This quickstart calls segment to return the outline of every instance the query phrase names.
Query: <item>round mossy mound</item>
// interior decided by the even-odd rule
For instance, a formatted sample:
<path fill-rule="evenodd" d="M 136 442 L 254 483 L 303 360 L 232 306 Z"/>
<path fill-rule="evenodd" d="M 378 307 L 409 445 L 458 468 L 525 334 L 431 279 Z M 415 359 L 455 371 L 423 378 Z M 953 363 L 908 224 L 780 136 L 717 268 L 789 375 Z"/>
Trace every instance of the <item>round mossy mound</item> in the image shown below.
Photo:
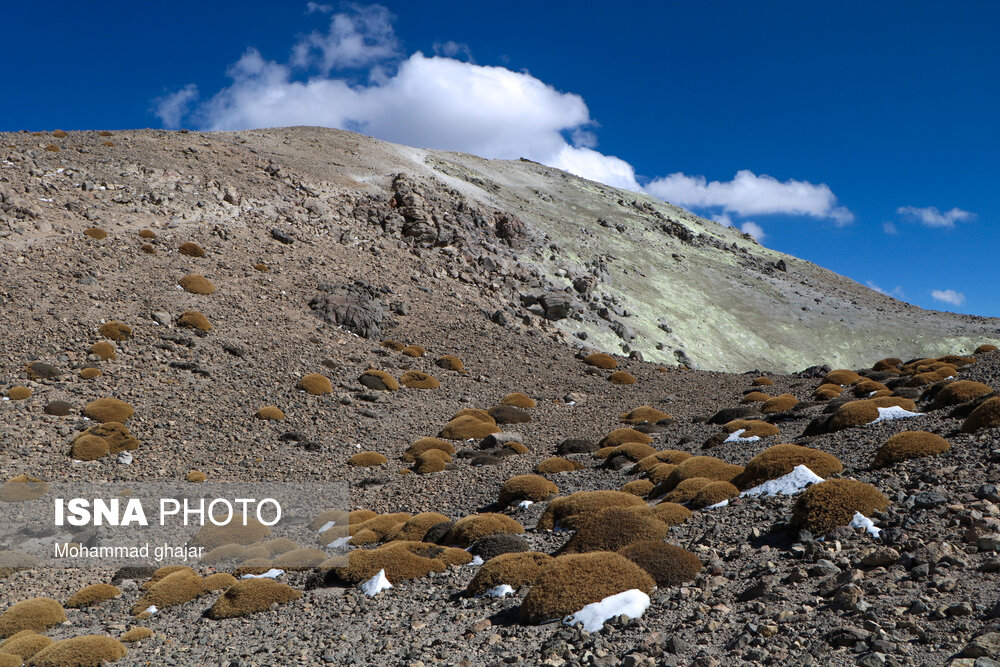
<path fill-rule="evenodd" d="M 916 405 L 913 400 L 900 397 L 888 396 L 848 402 L 840 406 L 833 414 L 827 423 L 827 431 L 833 432 L 870 423 L 879 417 L 878 408 L 899 407 L 907 411 L 916 412 Z"/>
<path fill-rule="evenodd" d="M 571 454 L 592 453 L 600 449 L 598 444 L 586 439 L 576 438 L 568 438 L 559 443 L 556 453 L 561 456 Z"/>
<path fill-rule="evenodd" d="M 471 595 L 480 595 L 497 586 L 506 585 L 516 590 L 523 586 L 528 586 L 532 585 L 543 568 L 554 560 L 552 556 L 542 553 L 530 551 L 523 551 L 515 553 L 507 553 L 499 555 L 486 561 L 479 569 L 466 588 L 466 594 Z"/>
<path fill-rule="evenodd" d="M 655 456 L 658 452 L 655 448 L 648 444 L 640 442 L 626 442 L 612 449 L 607 458 L 610 459 L 616 457 L 624 457 L 633 462 L 636 462 L 644 458 L 651 456 Z"/>
<path fill-rule="evenodd" d="M 469 416 L 492 425 L 496 425 L 495 420 L 489 415 L 488 411 L 475 408 L 463 408 L 452 415 L 451 420 L 454 420 L 464 416 Z"/>
<path fill-rule="evenodd" d="M 824 478 L 841 473 L 844 467 L 838 458 L 828 453 L 812 448 L 791 444 L 779 444 L 766 449 L 748 462 L 743 472 L 732 481 L 741 490 L 746 490 L 790 473 L 797 465 L 804 465 L 817 475 Z"/>
<path fill-rule="evenodd" d="M 555 619 L 561 619 L 580 610 L 585 606 L 621 592 L 633 589 L 640 590 L 648 595 L 654 590 L 655 582 L 642 568 L 623 556 L 608 552 L 592 552 L 583 554 L 570 554 L 559 557 L 543 566 L 531 587 L 520 608 L 520 620 L 529 624 L 539 624 Z"/>
<path fill-rule="evenodd" d="M 653 516 L 637 512 L 627 507 L 610 507 L 589 515 L 568 542 L 557 553 L 583 553 L 599 551 L 615 551 L 636 541 L 662 539 L 667 533 L 670 527 Z"/>
<path fill-rule="evenodd" d="M 898 372 L 899 367 L 903 365 L 903 361 L 899 358 L 889 357 L 890 358 L 885 358 L 878 361 L 872 366 L 872 370 L 880 372 Z"/>
<path fill-rule="evenodd" d="M 502 405 L 525 409 L 530 409 L 536 407 L 536 401 L 522 393 L 514 392 L 506 395 L 501 399 L 500 404 Z"/>
<path fill-rule="evenodd" d="M 561 457 L 550 457 L 538 463 L 535 467 L 535 472 L 539 474 L 552 474 L 575 471 L 583 469 L 586 467 L 579 462 Z"/>
<path fill-rule="evenodd" d="M 497 424 L 512 424 L 527 423 L 531 421 L 531 416 L 527 411 L 513 406 L 500 405 L 491 408 L 487 411 Z"/>
<path fill-rule="evenodd" d="M 609 375 L 608 380 L 610 383 L 618 385 L 631 385 L 636 383 L 636 378 L 628 372 L 619 370 L 614 372 Z"/>
<path fill-rule="evenodd" d="M 617 359 L 606 353 L 593 353 L 584 358 L 584 362 L 589 365 L 598 368 L 607 370 L 616 369 L 618 365 Z"/>
<path fill-rule="evenodd" d="M 208 592 L 212 592 L 220 590 L 224 590 L 239 581 L 232 575 L 225 572 L 218 572 L 204 578 L 202 581 L 203 588 Z"/>
<path fill-rule="evenodd" d="M 753 391 L 744 395 L 740 402 L 741 404 L 756 403 L 762 403 L 770 400 L 774 397 L 759 391 Z"/>
<path fill-rule="evenodd" d="M 145 593 L 132 608 L 132 615 L 141 614 L 151 606 L 155 606 L 159 609 L 180 605 L 195 599 L 206 592 L 202 584 L 202 578 L 188 568 L 184 568 L 170 573 L 160 579 L 147 588 Z"/>
<path fill-rule="evenodd" d="M 827 383 L 822 385 L 812 392 L 812 397 L 817 400 L 829 400 L 837 397 L 841 395 L 843 391 L 843 386 Z"/>
<path fill-rule="evenodd" d="M 663 450 L 637 460 L 636 464 L 629 472 L 633 474 L 644 474 L 649 472 L 656 467 L 665 464 L 671 464 L 676 465 L 692 456 L 689 453 L 678 450 Z"/>
<path fill-rule="evenodd" d="M 212 294 L 216 291 L 216 287 L 209 279 L 202 275 L 198 274 L 188 274 L 180 279 L 178 283 L 184 290 L 190 293 L 201 295 L 208 295 Z"/>
<path fill-rule="evenodd" d="M 407 541 L 424 541 L 428 531 L 434 526 L 450 521 L 448 517 L 436 512 L 423 512 L 415 515 L 386 533 L 383 538 L 384 541 L 402 540 Z"/>
<path fill-rule="evenodd" d="M 103 374 L 101 370 L 95 367 L 86 367 L 80 370 L 79 377 L 82 379 L 87 380 L 95 378 L 100 376 Z"/>
<path fill-rule="evenodd" d="M 681 504 L 667 501 L 663 501 L 652 507 L 640 508 L 632 508 L 636 511 L 642 512 L 648 515 L 653 516 L 667 525 L 670 526 L 678 525 L 685 522 L 693 516 L 692 511 Z"/>
<path fill-rule="evenodd" d="M 417 358 L 422 357 L 426 354 L 425 350 L 421 346 L 414 344 L 403 347 L 400 351 L 403 355 Z"/>
<path fill-rule="evenodd" d="M 438 450 L 428 450 L 416 457 L 415 465 L 413 471 L 419 474 L 428 474 L 442 472 L 447 469 L 448 461 L 437 454 L 443 453 Z"/>
<path fill-rule="evenodd" d="M 729 482 L 723 481 L 710 481 L 699 489 L 688 503 L 693 508 L 700 509 L 711 506 L 739 495 L 739 490 L 736 486 Z"/>
<path fill-rule="evenodd" d="M 97 240 L 102 240 L 107 238 L 107 232 L 103 229 L 95 227 L 85 229 L 84 235 L 90 238 Z"/>
<path fill-rule="evenodd" d="M 823 379 L 823 383 L 827 383 L 846 386 L 851 384 L 858 380 L 861 376 L 854 371 L 846 369 L 839 369 L 829 372 Z"/>
<path fill-rule="evenodd" d="M 464 415 L 450 421 L 439 433 L 439 437 L 452 440 L 482 439 L 492 434 L 501 432 L 501 429 L 493 423 L 483 421 L 475 416 L 469 415 Z"/>
<path fill-rule="evenodd" d="M 693 580 L 703 568 L 701 560 L 693 553 L 685 549 L 656 540 L 647 540 L 633 543 L 619 550 L 619 554 L 627 558 L 638 565 L 652 577 L 658 587 L 678 586 Z"/>
<path fill-rule="evenodd" d="M 678 503 L 676 504 L 691 502 L 701 488 L 713 481 L 704 477 L 692 477 L 683 480 L 675 485 L 672 490 L 664 496 L 664 502 Z M 666 484 L 659 485 L 650 495 L 655 498 L 661 493 Z"/>
<path fill-rule="evenodd" d="M 497 502 L 500 507 L 506 507 L 514 503 L 526 500 L 537 502 L 545 501 L 558 494 L 558 487 L 548 479 L 534 474 L 517 475 L 509 479 L 502 485 Z"/>
<path fill-rule="evenodd" d="M 185 480 L 190 483 L 204 483 L 207 479 L 207 474 L 199 470 L 191 470 L 185 475 Z"/>
<path fill-rule="evenodd" d="M 270 271 L 270 267 L 266 264 L 262 262 L 257 262 L 259 263 L 254 264 L 254 270 L 261 272 L 266 272 Z"/>
<path fill-rule="evenodd" d="M 1000 427 L 1000 397 L 994 397 L 984 402 L 969 414 L 962 426 L 961 431 L 967 433 L 986 428 L 995 428 Z"/>
<path fill-rule="evenodd" d="M 631 494 L 619 491 L 609 490 L 598 491 L 582 491 L 556 498 L 549 503 L 539 520 L 536 529 L 541 530 L 553 530 L 557 524 L 560 528 L 574 530 L 578 528 L 588 516 L 606 508 L 615 507 L 645 507 L 645 501 Z"/>
<path fill-rule="evenodd" d="M 513 441 L 508 441 L 502 445 L 503 449 L 512 450 L 515 454 L 522 455 L 530 452 L 529 448 L 521 442 Z"/>
<path fill-rule="evenodd" d="M 127 325 L 117 320 L 113 320 L 102 324 L 99 328 L 99 333 L 104 337 L 114 341 L 120 341 L 130 339 L 133 335 L 133 330 Z"/>
<path fill-rule="evenodd" d="M 67 620 L 65 612 L 61 604 L 53 599 L 45 597 L 37 597 L 16 603 L 7 608 L 0 616 L 0 639 L 4 639 L 24 630 L 32 630 L 40 633 Z"/>
<path fill-rule="evenodd" d="M 178 326 L 194 329 L 205 332 L 212 330 L 212 325 L 205 315 L 198 311 L 194 310 L 184 311 L 178 318 L 177 321 Z"/>
<path fill-rule="evenodd" d="M 387 514 L 379 514 L 363 521 L 357 522 L 352 522 L 349 527 L 349 531 L 350 535 L 355 536 L 364 531 L 369 531 L 375 534 L 375 541 L 380 541 L 388 534 L 403 526 L 412 516 L 406 513 L 391 513 Z"/>
<path fill-rule="evenodd" d="M 150 240 L 156 238 L 156 233 L 149 229 L 144 229 L 138 232 L 138 236 L 143 239 Z"/>
<path fill-rule="evenodd" d="M 103 438 L 92 435 L 83 435 L 76 438 L 71 445 L 69 454 L 74 460 L 81 461 L 92 461 L 97 460 L 107 455 L 110 451 L 110 444 Z"/>
<path fill-rule="evenodd" d="M 0 502 L 22 502 L 39 499 L 48 493 L 51 485 L 41 479 L 23 474 L 12 478 L 0 486 Z"/>
<path fill-rule="evenodd" d="M 709 456 L 694 456 L 681 462 L 670 474 L 666 481 L 660 484 L 654 492 L 654 496 L 658 496 L 670 491 L 686 479 L 701 477 L 714 481 L 731 481 L 744 471 L 744 467 L 734 464 L 730 464 L 718 458 Z"/>
<path fill-rule="evenodd" d="M 600 446 L 616 446 L 621 445 L 627 442 L 635 442 L 649 444 L 653 441 L 652 437 L 646 434 L 631 428 L 620 428 L 614 430 L 606 436 L 600 442 Z"/>
<path fill-rule="evenodd" d="M 311 395 L 323 395 L 332 393 L 333 390 L 331 382 L 328 378 L 322 375 L 313 373 L 303 376 L 298 382 L 296 386 L 299 389 Z"/>
<path fill-rule="evenodd" d="M 59 378 L 62 374 L 60 370 L 53 366 L 44 362 L 39 361 L 35 361 L 25 365 L 25 371 L 30 379 L 38 380 L 39 379 L 54 379 Z"/>
<path fill-rule="evenodd" d="M 627 493 L 643 498 L 651 492 L 655 486 L 654 482 L 647 479 L 641 479 L 628 482 L 620 488 L 621 491 Z"/>
<path fill-rule="evenodd" d="M 868 517 L 887 509 L 889 500 L 874 486 L 856 480 L 844 479 L 836 479 L 825 481 L 811 486 L 799 495 L 794 506 L 792 520 L 793 528 L 806 529 L 818 535 L 823 535 L 837 527 L 848 525 L 857 511 Z"/>
<path fill-rule="evenodd" d="M 456 521 L 453 527 L 444 540 L 445 544 L 468 547 L 480 538 L 497 533 L 520 534 L 525 532 L 523 526 L 511 517 L 496 513 L 483 513 L 466 516 Z"/>
<path fill-rule="evenodd" d="M 73 442 L 85 436 L 94 436 L 104 439 L 108 444 L 110 454 L 116 454 L 126 450 L 137 450 L 141 443 L 134 437 L 126 426 L 120 422 L 110 421 L 92 426 L 78 435 Z"/>
<path fill-rule="evenodd" d="M 30 388 L 22 386 L 13 386 L 7 392 L 7 396 L 11 401 L 25 400 L 31 397 L 32 393 Z"/>
<path fill-rule="evenodd" d="M 367 388 L 377 391 L 395 391 L 399 390 L 400 385 L 394 377 L 385 371 L 374 369 L 367 369 L 357 380 Z"/>
<path fill-rule="evenodd" d="M 436 389 L 440 387 L 440 383 L 437 379 L 430 375 L 421 371 L 413 370 L 408 370 L 399 378 L 399 384 L 411 389 Z"/>
<path fill-rule="evenodd" d="M 657 423 L 663 420 L 673 419 L 671 415 L 656 409 L 650 406 L 641 406 L 621 415 L 620 419 L 624 422 L 635 424 L 648 423 Z"/>
<path fill-rule="evenodd" d="M 430 449 L 437 449 L 443 451 L 451 456 L 456 453 L 455 447 L 450 443 L 441 439 L 428 437 L 424 437 L 417 440 L 407 448 L 402 457 L 405 461 L 412 462 L 421 454 Z"/>
<path fill-rule="evenodd" d="M 254 578 L 238 581 L 227 589 L 206 613 L 207 617 L 216 620 L 241 617 L 268 610 L 273 604 L 286 604 L 301 597 L 302 593 L 286 584 L 267 578 Z"/>
<path fill-rule="evenodd" d="M 73 608 L 77 609 L 90 606 L 120 596 L 122 592 L 118 587 L 108 584 L 100 583 L 87 586 L 71 596 L 64 606 L 67 608 Z"/>
<path fill-rule="evenodd" d="M 480 538 L 468 548 L 469 553 L 486 561 L 503 554 L 517 552 L 524 552 L 529 550 L 529 546 L 526 540 L 519 535 L 503 533 L 497 533 Z"/>
<path fill-rule="evenodd" d="M 425 577 L 432 572 L 444 572 L 448 566 L 443 557 L 447 548 L 424 542 L 393 541 L 373 549 L 354 550 L 350 552 L 348 565 L 333 568 L 335 575 L 346 583 L 353 585 L 368 580 L 381 570 L 385 570 L 385 575 L 392 583 Z"/>
<path fill-rule="evenodd" d="M 890 391 L 887 386 L 879 382 L 864 378 L 852 385 L 852 392 L 855 397 L 860 398 L 866 398 L 878 392 Z"/>
<path fill-rule="evenodd" d="M 192 242 L 184 242 L 179 246 L 178 251 L 181 254 L 186 256 L 199 258 L 205 256 L 205 251 L 199 244 Z"/>
<path fill-rule="evenodd" d="M 348 465 L 359 467 L 373 467 L 387 464 L 388 460 L 385 456 L 377 452 L 371 451 L 365 451 L 354 455 L 347 461 Z"/>
<path fill-rule="evenodd" d="M 466 371 L 463 362 L 458 358 L 452 355 L 443 355 L 435 360 L 435 365 L 446 370 L 457 372 L 462 374 L 466 374 Z"/>
<path fill-rule="evenodd" d="M 113 360 L 117 360 L 117 355 L 115 347 L 112 343 L 105 341 L 99 341 L 91 346 L 89 350 L 89 354 L 95 355 L 104 361 Z"/>
<path fill-rule="evenodd" d="M 268 405 L 259 408 L 255 414 L 255 417 L 259 419 L 273 421 L 283 421 L 286 417 L 285 413 L 275 406 Z"/>
<path fill-rule="evenodd" d="M 69 415 L 73 408 L 72 404 L 66 401 L 58 400 L 47 403 L 43 409 L 43 413 L 54 416 L 65 416 Z"/>
<path fill-rule="evenodd" d="M 774 384 L 773 380 L 765 376 L 761 376 L 756 378 L 751 382 L 751 386 L 770 386 Z"/>
<path fill-rule="evenodd" d="M 326 560 L 328 556 L 326 552 L 322 550 L 314 548 L 297 548 L 280 554 L 274 557 L 272 567 L 285 570 L 298 571 L 315 567 Z"/>
<path fill-rule="evenodd" d="M 950 450 L 950 443 L 939 435 L 924 431 L 905 431 L 891 436 L 882 446 L 875 455 L 873 463 L 873 468 L 881 468 L 910 459 L 934 456 Z"/>
<path fill-rule="evenodd" d="M 773 414 L 787 411 L 795 407 L 798 403 L 798 399 L 794 396 L 790 394 L 783 394 L 765 401 L 761 407 L 761 412 L 765 414 Z"/>
<path fill-rule="evenodd" d="M 33 667 L 97 667 L 103 664 L 117 661 L 126 656 L 128 649 L 119 640 L 103 635 L 83 635 L 55 642 L 35 654 L 31 659 L 29 664 Z"/>
<path fill-rule="evenodd" d="M 646 472 L 646 479 L 651 482 L 655 486 L 667 480 L 679 464 L 660 463 Z"/>
<path fill-rule="evenodd" d="M 108 422 L 117 422 L 123 424 L 134 415 L 134 410 L 130 405 L 120 400 L 113 398 L 101 398 L 90 402 L 83 409 L 83 415 L 95 421 L 103 423 Z"/>
<path fill-rule="evenodd" d="M 202 526 L 189 544 L 196 547 L 200 546 L 210 550 L 223 545 L 230 544 L 248 545 L 261 541 L 271 535 L 271 529 L 253 518 L 234 513 L 232 520 L 222 526 L 211 524 Z"/>
<path fill-rule="evenodd" d="M 733 433 L 739 430 L 743 430 L 740 437 L 744 438 L 755 437 L 763 438 L 778 435 L 780 430 L 776 425 L 760 420 L 752 420 L 738 419 L 727 422 L 723 427 L 727 433 Z"/>
<path fill-rule="evenodd" d="M 983 344 L 976 348 L 973 354 L 977 355 L 982 354 L 989 352 L 997 351 L 998 349 L 997 345 L 987 344 Z"/>
<path fill-rule="evenodd" d="M 405 346 L 401 343 L 394 340 L 383 340 L 380 344 L 385 347 L 394 351 L 401 351 Z"/>
<path fill-rule="evenodd" d="M 987 394 L 993 393 L 993 389 L 987 384 L 975 381 L 959 380 L 948 384 L 938 392 L 928 409 L 934 410 L 949 406 L 961 404 Z"/>
<path fill-rule="evenodd" d="M 133 627 L 120 636 L 119 640 L 124 643 L 135 643 L 153 636 L 153 632 L 150 628 L 144 627 Z"/>
<path fill-rule="evenodd" d="M 52 639 L 33 630 L 23 630 L 0 642 L 0 656 L 5 655 L 15 656 L 23 660 L 27 660 L 53 643 Z M 16 667 L 21 667 L 21 661 L 17 660 L 10 663 Z M 0 667 L 4 667 L 4 663 L 0 661 Z"/>

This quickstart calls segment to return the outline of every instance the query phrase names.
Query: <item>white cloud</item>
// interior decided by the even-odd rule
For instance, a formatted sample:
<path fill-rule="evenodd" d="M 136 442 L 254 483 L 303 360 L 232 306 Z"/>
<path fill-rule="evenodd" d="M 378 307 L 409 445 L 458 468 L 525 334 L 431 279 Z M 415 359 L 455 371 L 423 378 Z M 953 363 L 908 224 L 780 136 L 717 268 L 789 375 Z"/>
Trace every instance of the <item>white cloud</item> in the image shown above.
<path fill-rule="evenodd" d="M 154 100 L 154 112 L 168 128 L 179 128 L 182 118 L 187 114 L 192 103 L 197 99 L 199 95 L 197 86 L 193 84 L 188 84 L 180 90 Z"/>
<path fill-rule="evenodd" d="M 888 221 L 882 222 L 882 227 L 885 234 L 894 235 L 898 234 L 898 230 L 894 222 Z"/>
<path fill-rule="evenodd" d="M 800 215 L 832 219 L 838 224 L 846 224 L 855 220 L 853 215 L 847 208 L 837 205 L 837 198 L 826 184 L 814 184 L 806 181 L 788 180 L 783 183 L 768 175 L 757 175 L 749 170 L 740 170 L 730 182 L 709 181 L 703 177 L 676 173 L 652 181 L 646 188 L 649 192 L 674 204 L 687 207 L 713 208 L 720 207 L 726 212 L 736 213 L 741 216 L 772 214 Z"/>
<path fill-rule="evenodd" d="M 307 14 L 320 13 L 329 13 L 333 11 L 333 7 L 330 5 L 322 4 L 315 2 L 311 1 L 307 3 Z"/>
<path fill-rule="evenodd" d="M 867 281 L 866 284 L 869 288 L 884 295 L 892 297 L 901 300 L 905 298 L 905 294 L 901 286 L 897 286 L 890 290 L 883 289 L 872 281 Z"/>
<path fill-rule="evenodd" d="M 955 207 L 943 213 L 935 207 L 927 207 L 921 208 L 910 206 L 904 206 L 897 209 L 897 214 L 915 220 L 928 227 L 939 227 L 952 228 L 956 222 L 971 220 L 976 215 Z"/>
<path fill-rule="evenodd" d="M 956 306 L 962 305 L 965 301 L 965 294 L 949 289 L 947 290 L 934 290 L 930 293 L 933 299 Z"/>
<path fill-rule="evenodd" d="M 760 225 L 751 221 L 746 221 L 740 227 L 741 231 L 748 234 L 759 242 L 767 236 Z"/>
<path fill-rule="evenodd" d="M 470 47 L 466 44 L 453 41 L 447 41 L 442 43 L 438 42 L 433 45 L 435 55 L 458 59 L 463 58 L 466 62 L 475 63 Z"/>
<path fill-rule="evenodd" d="M 324 75 L 336 68 L 359 68 L 393 57 L 398 54 L 398 43 L 392 25 L 392 16 L 386 8 L 378 5 L 363 7 L 353 7 L 351 12 L 333 14 L 327 33 L 313 32 L 295 45 L 292 54 L 292 64 L 301 67 L 317 67 Z M 320 10 L 320 5 L 309 6 L 310 12 Z"/>

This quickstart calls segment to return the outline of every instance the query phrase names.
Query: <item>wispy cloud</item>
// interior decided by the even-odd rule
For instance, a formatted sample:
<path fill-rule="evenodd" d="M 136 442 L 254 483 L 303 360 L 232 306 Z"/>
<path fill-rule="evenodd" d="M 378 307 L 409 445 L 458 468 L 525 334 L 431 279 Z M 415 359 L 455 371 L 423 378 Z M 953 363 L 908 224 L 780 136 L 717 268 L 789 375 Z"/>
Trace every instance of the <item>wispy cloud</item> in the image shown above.
<path fill-rule="evenodd" d="M 884 221 L 882 225 L 883 232 L 890 235 L 894 235 L 898 234 L 898 229 L 893 221 Z"/>
<path fill-rule="evenodd" d="M 741 231 L 751 236 L 759 242 L 765 238 L 766 234 L 760 225 L 752 221 L 743 222 L 740 227 Z"/>
<path fill-rule="evenodd" d="M 854 215 L 846 208 L 838 205 L 837 199 L 827 184 L 817 184 L 792 179 L 782 182 L 768 175 L 758 175 L 749 170 L 740 170 L 731 181 L 708 181 L 704 176 L 690 176 L 679 172 L 653 181 L 646 187 L 649 192 L 674 204 L 687 207 L 708 208 L 720 208 L 726 213 L 734 213 L 740 216 L 775 214 L 798 215 L 830 219 L 839 224 L 848 224 L 854 220 Z"/>
<path fill-rule="evenodd" d="M 472 54 L 471 48 L 466 44 L 453 41 L 447 41 L 442 43 L 438 42 L 433 45 L 435 55 L 445 56 L 446 57 L 465 60 L 466 62 L 475 63 L 475 60 Z"/>
<path fill-rule="evenodd" d="M 176 128 L 180 126 L 182 118 L 187 114 L 191 106 L 199 98 L 198 87 L 194 84 L 189 84 L 174 92 L 153 100 L 153 110 L 167 128 Z"/>
<path fill-rule="evenodd" d="M 885 289 L 870 280 L 865 283 L 869 288 L 884 295 L 892 297 L 901 300 L 905 298 L 905 294 L 901 286 L 897 286 L 890 290 Z"/>
<path fill-rule="evenodd" d="M 965 301 L 965 296 L 963 293 L 950 289 L 945 290 L 934 290 L 930 293 L 933 299 L 956 306 L 962 305 Z"/>
<path fill-rule="evenodd" d="M 334 69 L 363 67 L 397 56 L 399 46 L 392 25 L 392 16 L 386 8 L 378 5 L 365 7 L 353 7 L 351 12 L 333 14 L 327 32 L 312 32 L 293 47 L 292 65 L 305 68 L 316 68 L 325 75 Z M 310 14 L 315 6 L 320 11 L 320 5 L 311 5 Z"/>
<path fill-rule="evenodd" d="M 927 207 L 921 208 L 910 206 L 904 206 L 897 209 L 897 213 L 907 219 L 914 220 L 928 227 L 940 227 L 949 228 L 954 227 L 955 223 L 973 219 L 976 214 L 957 208 L 953 208 L 945 212 L 941 212 L 935 207 Z"/>

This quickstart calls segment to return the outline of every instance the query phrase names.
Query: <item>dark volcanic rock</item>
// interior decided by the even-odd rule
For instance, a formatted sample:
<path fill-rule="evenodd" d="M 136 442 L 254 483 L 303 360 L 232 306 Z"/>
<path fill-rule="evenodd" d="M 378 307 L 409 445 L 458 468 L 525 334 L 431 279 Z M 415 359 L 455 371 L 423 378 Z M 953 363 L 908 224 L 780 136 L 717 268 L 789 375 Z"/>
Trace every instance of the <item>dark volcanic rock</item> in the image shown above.
<path fill-rule="evenodd" d="M 381 333 L 381 326 L 385 315 L 378 297 L 378 289 L 362 281 L 353 282 L 336 285 L 313 298 L 309 305 L 321 317 L 326 321 L 337 326 L 341 326 L 365 338 L 377 338 Z"/>

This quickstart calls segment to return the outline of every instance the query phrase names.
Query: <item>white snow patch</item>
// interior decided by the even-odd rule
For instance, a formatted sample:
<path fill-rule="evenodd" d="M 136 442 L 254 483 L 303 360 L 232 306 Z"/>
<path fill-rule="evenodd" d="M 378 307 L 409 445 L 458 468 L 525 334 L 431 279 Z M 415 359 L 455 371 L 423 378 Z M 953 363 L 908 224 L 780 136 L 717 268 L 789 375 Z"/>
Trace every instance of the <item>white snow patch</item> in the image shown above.
<path fill-rule="evenodd" d="M 747 429 L 738 429 L 729 435 L 723 442 L 728 443 L 739 442 L 737 443 L 755 442 L 761 439 L 759 436 L 751 436 L 746 438 L 742 438 L 741 435 Z"/>
<path fill-rule="evenodd" d="M 485 561 L 479 556 L 477 554 L 469 564 L 471 566 L 476 566 L 483 565 Z"/>
<path fill-rule="evenodd" d="M 815 474 L 806 465 L 798 465 L 789 473 L 781 477 L 767 481 L 762 484 L 742 492 L 740 497 L 751 496 L 762 496 L 772 497 L 776 495 L 795 495 L 811 485 L 825 480 Z"/>
<path fill-rule="evenodd" d="M 892 406 L 887 408 L 877 407 L 879 417 L 867 424 L 871 425 L 881 422 L 914 417 L 924 415 L 924 413 L 911 412 L 897 406 Z"/>
<path fill-rule="evenodd" d="M 159 611 L 157 607 L 155 605 L 151 605 L 141 612 L 139 613 L 150 613 L 151 615 L 155 614 Z"/>
<path fill-rule="evenodd" d="M 526 500 L 524 500 L 519 503 L 518 502 L 518 507 L 525 508 L 530 507 L 533 503 L 534 505 L 534 501 Z"/>
<path fill-rule="evenodd" d="M 323 533 L 331 528 L 336 525 L 336 521 L 328 521 L 315 532 L 319 533 Z"/>
<path fill-rule="evenodd" d="M 705 510 L 715 509 L 724 507 L 729 505 L 729 499 L 726 499 L 720 502 L 710 505 L 703 508 Z"/>
<path fill-rule="evenodd" d="M 272 568 L 267 571 L 261 574 L 246 574 L 242 575 L 241 579 L 262 578 L 266 578 L 275 579 L 286 572 L 283 569 Z"/>
<path fill-rule="evenodd" d="M 326 548 L 337 549 L 345 547 L 349 542 L 352 536 L 347 536 L 338 538 L 332 542 L 327 545 Z"/>
<path fill-rule="evenodd" d="M 624 615 L 634 619 L 640 617 L 650 605 L 650 597 L 638 589 L 633 589 L 607 597 L 598 602 L 589 604 L 574 614 L 565 618 L 563 622 L 568 626 L 582 621 L 584 630 L 591 632 L 596 632 L 602 629 L 605 622 L 619 615 Z"/>
<path fill-rule="evenodd" d="M 362 591 L 369 597 L 373 597 L 381 591 L 393 588 L 393 586 L 386 577 L 384 569 L 381 569 L 376 575 L 359 586 Z"/>
<path fill-rule="evenodd" d="M 882 529 L 874 525 L 873 521 L 859 512 L 856 512 L 853 517 L 849 525 L 850 527 L 863 529 L 874 538 L 879 538 L 882 531 Z"/>
<path fill-rule="evenodd" d="M 514 593 L 514 589 L 510 586 L 506 584 L 502 584 L 494 587 L 486 591 L 484 595 L 497 598 L 503 598 Z"/>

